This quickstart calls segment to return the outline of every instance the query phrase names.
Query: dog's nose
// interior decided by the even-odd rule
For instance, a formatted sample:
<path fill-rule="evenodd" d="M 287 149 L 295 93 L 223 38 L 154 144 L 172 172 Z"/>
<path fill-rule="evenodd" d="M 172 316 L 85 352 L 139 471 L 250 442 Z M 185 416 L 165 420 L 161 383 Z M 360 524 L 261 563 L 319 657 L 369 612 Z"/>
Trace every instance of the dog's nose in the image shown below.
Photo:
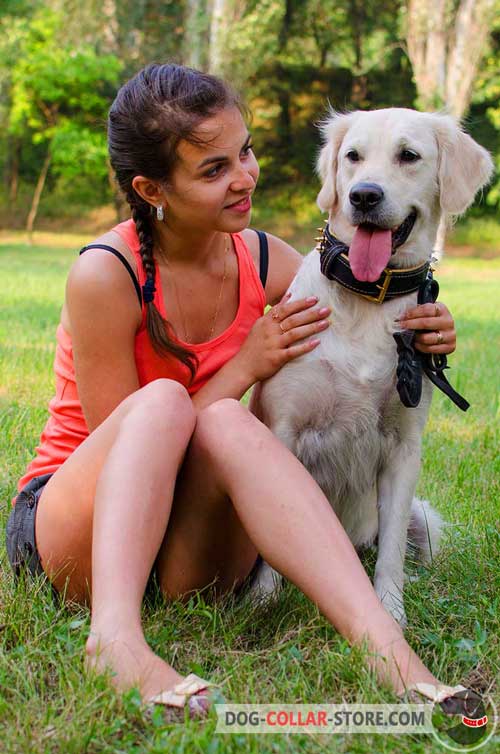
<path fill-rule="evenodd" d="M 378 184 L 363 182 L 355 185 L 350 191 L 349 198 L 352 205 L 357 209 L 366 212 L 376 207 L 381 202 L 384 197 L 384 193 L 382 189 Z"/>

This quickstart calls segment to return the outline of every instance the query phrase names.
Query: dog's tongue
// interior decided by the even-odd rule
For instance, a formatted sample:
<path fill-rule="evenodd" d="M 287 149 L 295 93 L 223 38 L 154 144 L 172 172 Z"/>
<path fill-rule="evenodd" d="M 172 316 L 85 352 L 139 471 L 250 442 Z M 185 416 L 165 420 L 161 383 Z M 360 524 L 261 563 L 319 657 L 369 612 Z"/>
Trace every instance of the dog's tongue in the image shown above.
<path fill-rule="evenodd" d="M 392 243 L 392 231 L 370 227 L 358 226 L 349 249 L 349 260 L 352 272 L 357 280 L 362 281 L 374 282 L 379 278 L 391 257 Z"/>

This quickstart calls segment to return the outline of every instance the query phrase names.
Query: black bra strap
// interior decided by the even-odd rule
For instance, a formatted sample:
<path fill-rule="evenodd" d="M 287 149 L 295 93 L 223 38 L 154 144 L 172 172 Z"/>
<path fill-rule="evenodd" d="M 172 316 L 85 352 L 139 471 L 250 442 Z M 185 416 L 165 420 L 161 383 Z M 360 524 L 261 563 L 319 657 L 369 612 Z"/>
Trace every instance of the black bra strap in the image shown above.
<path fill-rule="evenodd" d="M 259 273 L 261 282 L 264 289 L 266 284 L 268 271 L 268 256 L 269 258 L 268 249 L 268 242 L 267 238 L 266 233 L 262 231 L 256 230 L 256 232 L 259 238 L 260 258 L 260 269 Z"/>
<path fill-rule="evenodd" d="M 91 244 L 82 248 L 79 253 L 80 255 L 88 249 L 97 248 L 106 250 L 112 253 L 123 263 L 130 275 L 134 284 L 141 308 L 142 308 L 142 297 L 140 287 L 135 274 L 126 258 L 117 250 L 112 247 L 102 244 Z"/>

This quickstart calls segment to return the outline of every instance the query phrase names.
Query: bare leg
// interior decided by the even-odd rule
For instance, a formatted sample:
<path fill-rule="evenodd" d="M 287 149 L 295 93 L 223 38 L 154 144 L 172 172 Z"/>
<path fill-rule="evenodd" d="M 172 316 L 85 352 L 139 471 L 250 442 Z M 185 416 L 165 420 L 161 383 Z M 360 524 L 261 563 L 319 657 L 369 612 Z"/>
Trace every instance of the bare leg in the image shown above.
<path fill-rule="evenodd" d="M 361 643 L 364 639 L 375 655 L 372 664 L 382 682 L 387 683 L 398 693 L 413 682 L 438 683 L 408 645 L 399 626 L 383 607 L 354 549 L 320 488 L 294 456 L 271 433 L 268 429 L 235 400 L 223 400 L 208 406 L 198 417 L 196 436 L 206 449 L 206 469 L 229 495 L 240 519 L 250 538 L 267 562 L 300 588 L 319 608 L 336 629 L 352 643 Z"/>
<path fill-rule="evenodd" d="M 181 386 L 169 380 L 159 380 L 125 399 L 106 420 L 82 444 L 50 480 L 42 495 L 37 512 L 36 529 L 37 545 L 44 569 L 58 589 L 62 591 L 68 579 L 66 596 L 80 602 L 92 601 L 91 633 L 87 643 L 87 665 L 99 670 L 110 665 L 115 674 L 114 685 L 123 689 L 137 684 L 147 697 L 177 683 L 182 677 L 152 652 L 144 637 L 140 619 L 140 609 L 145 586 L 168 522 L 176 477 L 195 425 L 196 417 L 190 398 Z"/>

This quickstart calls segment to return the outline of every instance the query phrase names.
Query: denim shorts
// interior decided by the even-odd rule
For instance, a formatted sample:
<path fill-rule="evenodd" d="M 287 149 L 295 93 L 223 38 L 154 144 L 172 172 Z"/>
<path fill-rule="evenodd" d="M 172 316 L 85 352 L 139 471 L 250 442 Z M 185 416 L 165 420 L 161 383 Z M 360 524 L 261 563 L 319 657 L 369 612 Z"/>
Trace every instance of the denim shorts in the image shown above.
<path fill-rule="evenodd" d="M 44 488 L 53 474 L 49 473 L 32 479 L 23 488 L 19 493 L 8 520 L 6 530 L 6 544 L 9 561 L 16 577 L 21 576 L 21 571 L 25 569 L 34 577 L 44 574 L 36 544 L 35 533 L 35 520 L 38 503 Z M 160 590 L 156 568 L 154 566 L 147 584 L 145 596 L 150 599 L 160 596 Z M 235 590 L 235 594 L 240 596 L 248 589 L 255 579 L 262 557 L 258 555 L 256 562 L 244 582 Z M 53 597 L 57 601 L 60 596 L 55 587 L 51 584 Z"/>
<path fill-rule="evenodd" d="M 35 535 L 35 519 L 38 502 L 45 486 L 53 474 L 46 474 L 34 478 L 27 483 L 19 493 L 8 520 L 6 530 L 6 544 L 9 561 L 16 577 L 20 577 L 21 571 L 24 567 L 35 577 L 44 573 L 36 546 Z"/>

